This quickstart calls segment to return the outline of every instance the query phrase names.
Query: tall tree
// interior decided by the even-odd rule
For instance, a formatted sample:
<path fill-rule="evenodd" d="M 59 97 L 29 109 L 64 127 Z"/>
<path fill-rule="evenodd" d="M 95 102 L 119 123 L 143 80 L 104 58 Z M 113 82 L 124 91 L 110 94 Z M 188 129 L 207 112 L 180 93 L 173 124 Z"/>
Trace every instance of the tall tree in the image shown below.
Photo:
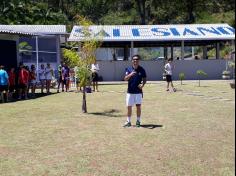
<path fill-rule="evenodd" d="M 136 3 L 138 8 L 138 12 L 140 16 L 141 22 L 140 20 L 141 25 L 145 25 L 146 23 L 146 5 L 145 7 L 146 0 L 135 0 Z"/>

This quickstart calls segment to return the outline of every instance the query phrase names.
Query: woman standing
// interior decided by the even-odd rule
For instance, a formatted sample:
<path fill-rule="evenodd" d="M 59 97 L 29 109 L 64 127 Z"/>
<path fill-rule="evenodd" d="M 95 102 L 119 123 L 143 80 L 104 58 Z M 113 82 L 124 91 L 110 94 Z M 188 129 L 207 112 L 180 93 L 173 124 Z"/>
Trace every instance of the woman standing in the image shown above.
<path fill-rule="evenodd" d="M 29 73 L 23 64 L 21 65 L 20 66 L 19 77 L 18 81 L 19 89 L 19 96 L 18 98 L 20 101 L 23 96 L 24 96 L 25 99 L 28 99 L 27 91 L 28 87 L 29 77 Z"/>
<path fill-rule="evenodd" d="M 31 65 L 30 76 L 30 83 L 32 96 L 34 99 L 35 95 L 36 83 L 36 79 L 37 75 L 36 74 L 36 70 L 34 65 Z"/>
<path fill-rule="evenodd" d="M 99 66 L 96 61 L 91 65 L 92 76 L 93 90 L 94 92 L 96 90 L 98 93 L 98 82 L 99 78 L 98 73 L 100 69 L 99 70 Z"/>
<path fill-rule="evenodd" d="M 41 85 L 41 93 L 43 93 L 43 91 L 45 84 L 45 69 L 44 64 L 41 64 L 41 66 L 38 72 L 39 74 L 39 78 Z"/>
<path fill-rule="evenodd" d="M 10 102 L 13 98 L 13 94 L 15 93 L 16 86 L 15 82 L 16 84 L 16 78 L 15 69 L 16 68 L 12 67 L 9 72 L 8 74 L 9 76 L 9 96 Z"/>
<path fill-rule="evenodd" d="M 54 76 L 53 71 L 53 70 L 50 65 L 50 63 L 47 63 L 47 68 L 46 66 L 45 71 L 46 85 L 46 89 L 47 93 L 50 93 L 50 89 L 52 77 Z"/>
<path fill-rule="evenodd" d="M 169 58 L 167 64 L 165 66 L 166 79 L 167 83 L 167 87 L 166 91 L 169 91 L 169 85 L 171 85 L 173 91 L 176 92 L 176 90 L 173 85 L 172 79 L 172 75 L 174 66 L 172 62 L 173 62 L 173 59 L 171 58 Z"/>

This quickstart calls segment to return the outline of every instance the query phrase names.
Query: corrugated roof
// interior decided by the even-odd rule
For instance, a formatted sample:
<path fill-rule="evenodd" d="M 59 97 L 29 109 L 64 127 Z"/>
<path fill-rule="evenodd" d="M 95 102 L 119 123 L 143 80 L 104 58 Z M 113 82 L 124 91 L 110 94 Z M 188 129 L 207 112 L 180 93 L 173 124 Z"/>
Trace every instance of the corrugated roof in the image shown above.
<path fill-rule="evenodd" d="M 0 25 L 0 33 L 14 34 L 31 35 L 43 35 L 62 34 L 66 34 L 66 26 L 64 25 Z"/>
<path fill-rule="evenodd" d="M 190 40 L 235 40 L 235 29 L 227 24 L 186 24 L 176 25 L 172 25 L 115 25 L 93 26 L 89 26 L 88 28 L 91 34 L 91 38 L 96 38 L 99 40 L 112 42 L 119 41 L 167 41 Z M 89 37 L 85 37 L 85 27 L 81 26 L 74 26 L 71 33 L 68 41 L 82 41 L 90 39 Z"/>

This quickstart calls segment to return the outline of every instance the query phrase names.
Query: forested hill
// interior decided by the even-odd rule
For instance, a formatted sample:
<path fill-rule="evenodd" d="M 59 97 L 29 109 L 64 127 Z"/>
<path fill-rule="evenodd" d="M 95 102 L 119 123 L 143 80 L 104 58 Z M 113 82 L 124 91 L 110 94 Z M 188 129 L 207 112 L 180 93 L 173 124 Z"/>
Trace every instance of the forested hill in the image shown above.
<path fill-rule="evenodd" d="M 179 24 L 202 23 L 227 23 L 235 28 L 235 0 L 0 0 L 0 24 L 64 24 L 71 26 L 77 23 L 76 16 L 83 16 L 89 19 L 95 24 L 117 25 L 124 24 Z"/>

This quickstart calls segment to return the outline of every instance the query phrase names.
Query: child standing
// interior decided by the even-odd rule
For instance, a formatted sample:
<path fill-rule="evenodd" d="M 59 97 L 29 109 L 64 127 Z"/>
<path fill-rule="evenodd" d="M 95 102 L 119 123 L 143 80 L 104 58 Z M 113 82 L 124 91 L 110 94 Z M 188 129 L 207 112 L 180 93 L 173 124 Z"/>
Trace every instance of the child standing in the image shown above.
<path fill-rule="evenodd" d="M 165 66 L 166 78 L 167 83 L 167 87 L 166 91 L 169 91 L 169 85 L 171 85 L 173 91 L 175 92 L 176 90 L 173 85 L 172 79 L 173 67 L 174 69 L 173 63 L 172 65 L 173 59 L 171 58 L 169 58 L 168 61 Z"/>

